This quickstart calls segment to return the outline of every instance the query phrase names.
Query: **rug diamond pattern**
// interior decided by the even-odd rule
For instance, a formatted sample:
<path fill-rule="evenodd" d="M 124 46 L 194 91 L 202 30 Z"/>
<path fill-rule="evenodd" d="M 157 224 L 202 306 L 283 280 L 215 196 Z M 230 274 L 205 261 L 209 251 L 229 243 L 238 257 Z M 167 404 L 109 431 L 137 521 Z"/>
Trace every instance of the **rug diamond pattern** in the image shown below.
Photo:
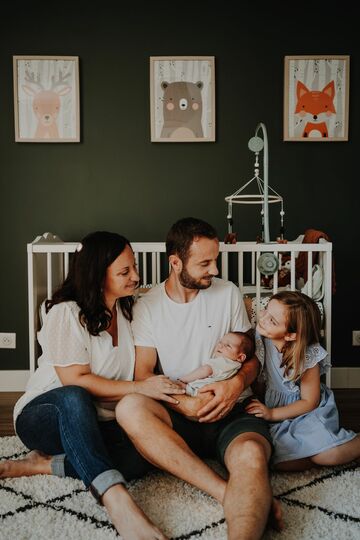
<path fill-rule="evenodd" d="M 64 479 L 46 476 L 0 480 L 0 540 L 43 540 L 64 540 L 71 539 L 114 540 L 118 538 L 103 509 L 84 488 L 82 482 L 68 478 Z M 272 474 L 273 493 L 282 503 L 286 528 L 281 534 L 267 531 L 263 537 L 267 540 L 318 540 L 322 538 L 329 540 L 358 540 L 360 536 L 360 512 L 358 503 L 360 490 L 360 468 L 356 465 L 307 471 L 303 473 Z M 130 483 L 129 489 L 133 497 L 154 522 L 158 524 L 167 536 L 174 540 L 226 540 L 226 526 L 221 505 L 203 493 L 177 479 L 162 473 L 153 473 L 145 478 Z M 21 458 L 27 450 L 16 437 L 0 437 L 0 456 Z"/>

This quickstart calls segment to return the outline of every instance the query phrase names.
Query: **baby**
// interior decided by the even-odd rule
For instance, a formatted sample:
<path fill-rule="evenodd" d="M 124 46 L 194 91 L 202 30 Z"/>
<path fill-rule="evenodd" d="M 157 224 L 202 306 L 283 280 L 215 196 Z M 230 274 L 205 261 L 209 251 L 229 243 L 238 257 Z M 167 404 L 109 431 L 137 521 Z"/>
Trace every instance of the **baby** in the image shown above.
<path fill-rule="evenodd" d="M 179 379 L 181 382 L 186 383 L 186 394 L 193 396 L 197 395 L 198 389 L 213 382 L 225 380 L 234 376 L 241 367 L 244 361 L 253 357 L 255 348 L 253 339 L 248 334 L 241 332 L 229 332 L 219 341 L 215 349 L 214 357 L 207 360 L 205 364 Z"/>

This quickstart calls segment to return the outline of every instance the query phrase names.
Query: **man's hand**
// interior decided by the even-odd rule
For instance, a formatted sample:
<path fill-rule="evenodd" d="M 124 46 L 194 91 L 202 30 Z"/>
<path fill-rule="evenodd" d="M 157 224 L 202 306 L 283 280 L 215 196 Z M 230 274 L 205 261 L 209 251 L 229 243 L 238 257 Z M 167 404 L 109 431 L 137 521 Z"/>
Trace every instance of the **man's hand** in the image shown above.
<path fill-rule="evenodd" d="M 231 411 L 245 387 L 245 379 L 239 373 L 237 376 L 227 380 L 213 383 L 205 386 L 199 390 L 199 396 L 204 392 L 213 392 L 213 398 L 203 407 L 198 412 L 199 422 L 214 422 L 221 419 Z"/>

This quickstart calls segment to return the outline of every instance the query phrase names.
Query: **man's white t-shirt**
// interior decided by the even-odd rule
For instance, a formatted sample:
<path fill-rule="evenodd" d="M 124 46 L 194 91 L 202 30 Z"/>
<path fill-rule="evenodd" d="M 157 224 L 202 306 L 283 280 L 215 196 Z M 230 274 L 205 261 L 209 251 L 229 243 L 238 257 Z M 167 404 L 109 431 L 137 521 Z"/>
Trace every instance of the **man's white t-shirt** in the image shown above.
<path fill-rule="evenodd" d="M 207 289 L 201 289 L 193 300 L 188 303 L 177 303 L 170 299 L 165 291 L 165 281 L 152 289 L 138 300 L 134 307 L 134 315 L 132 324 L 135 346 L 156 348 L 163 373 L 174 380 L 201 366 L 205 360 L 213 356 L 215 347 L 220 339 L 230 331 L 241 331 L 245 332 L 251 328 L 241 294 L 238 288 L 231 282 L 213 277 L 211 286 Z"/>
<path fill-rule="evenodd" d="M 100 332 L 99 336 L 92 336 L 79 321 L 79 306 L 73 301 L 66 301 L 53 306 L 45 317 L 43 325 L 38 334 L 38 340 L 42 350 L 42 354 L 38 360 L 38 367 L 28 381 L 25 392 L 17 402 L 14 409 L 14 422 L 26 404 L 36 397 L 48 391 L 63 386 L 56 373 L 55 366 L 64 367 L 77 364 L 84 365 L 89 365 L 92 373 L 112 380 L 133 380 L 135 353 L 132 333 L 130 322 L 126 320 L 122 313 L 119 303 L 117 302 L 118 346 L 113 347 L 112 338 L 107 331 Z M 105 420 L 115 418 L 115 414 L 108 403 L 103 405 L 98 400 L 96 404 L 99 420 Z"/>

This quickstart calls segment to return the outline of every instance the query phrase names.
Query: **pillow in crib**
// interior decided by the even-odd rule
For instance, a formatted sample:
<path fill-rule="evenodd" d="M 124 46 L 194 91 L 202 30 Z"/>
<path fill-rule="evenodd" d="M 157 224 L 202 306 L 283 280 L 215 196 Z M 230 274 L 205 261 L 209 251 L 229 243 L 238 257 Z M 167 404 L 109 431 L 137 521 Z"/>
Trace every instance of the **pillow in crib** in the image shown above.
<path fill-rule="evenodd" d="M 312 293 L 311 297 L 317 302 L 323 299 L 324 295 L 324 279 L 323 270 L 321 266 L 315 263 L 312 268 Z M 301 289 L 304 294 L 308 294 L 309 279 Z"/>

